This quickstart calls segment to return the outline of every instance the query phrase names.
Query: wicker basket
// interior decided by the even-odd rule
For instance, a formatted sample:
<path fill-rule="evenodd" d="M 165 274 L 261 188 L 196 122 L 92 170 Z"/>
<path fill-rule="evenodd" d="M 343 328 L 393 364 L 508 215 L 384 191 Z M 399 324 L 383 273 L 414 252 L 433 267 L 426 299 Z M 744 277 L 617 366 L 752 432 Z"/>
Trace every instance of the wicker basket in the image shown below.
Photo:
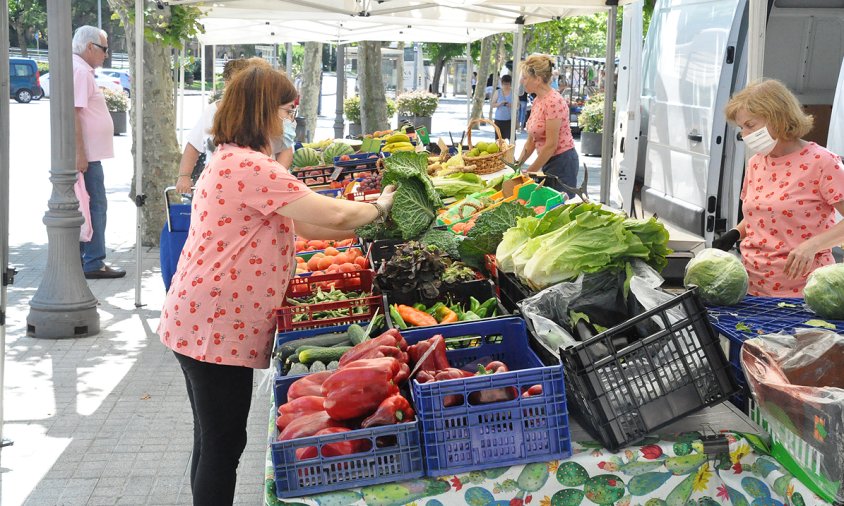
<path fill-rule="evenodd" d="M 498 153 L 475 157 L 463 155 L 463 158 L 466 165 L 475 165 L 474 173 L 479 174 L 491 174 L 499 171 L 505 168 L 505 161 L 513 162 L 513 152 L 516 146 L 509 144 L 507 140 L 503 139 L 500 129 L 493 121 L 482 118 L 471 120 L 467 128 L 468 138 L 468 146 L 470 150 L 473 148 L 472 139 L 472 129 L 475 124 L 484 122 L 488 123 L 494 127 L 497 139 L 496 143 L 500 149 Z"/>

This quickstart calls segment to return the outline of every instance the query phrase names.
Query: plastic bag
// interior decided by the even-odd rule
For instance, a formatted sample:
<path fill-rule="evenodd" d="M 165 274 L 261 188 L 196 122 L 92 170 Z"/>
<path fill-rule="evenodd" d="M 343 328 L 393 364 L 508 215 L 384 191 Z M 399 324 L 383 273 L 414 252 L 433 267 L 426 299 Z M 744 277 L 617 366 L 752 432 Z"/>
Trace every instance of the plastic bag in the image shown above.
<path fill-rule="evenodd" d="M 80 234 L 80 242 L 91 242 L 93 231 L 91 223 L 90 204 L 90 198 L 85 186 L 84 179 L 84 174 L 81 172 L 77 172 L 77 180 L 74 186 L 74 191 L 79 202 L 79 209 L 84 219 L 84 223 L 81 225 Z"/>
<path fill-rule="evenodd" d="M 519 307 L 530 330 L 552 350 L 571 347 L 583 340 L 585 331 L 594 334 L 616 325 L 643 311 L 636 297 L 628 297 L 627 279 L 629 274 L 631 289 L 634 282 L 639 286 L 655 288 L 664 282 L 655 270 L 643 262 L 636 260 L 630 264 L 632 271 L 620 270 L 610 270 L 580 275 L 575 281 L 556 284 L 520 302 Z M 577 321 L 573 322 L 572 315 Z"/>
<path fill-rule="evenodd" d="M 794 335 L 768 335 L 746 341 L 741 350 L 741 363 L 757 408 L 752 410 L 751 416 L 772 434 L 772 453 L 792 475 L 806 474 L 809 481 L 806 485 L 828 502 L 844 501 L 844 489 L 840 486 L 844 471 L 844 367 L 844 336 L 822 329 L 798 329 Z"/>

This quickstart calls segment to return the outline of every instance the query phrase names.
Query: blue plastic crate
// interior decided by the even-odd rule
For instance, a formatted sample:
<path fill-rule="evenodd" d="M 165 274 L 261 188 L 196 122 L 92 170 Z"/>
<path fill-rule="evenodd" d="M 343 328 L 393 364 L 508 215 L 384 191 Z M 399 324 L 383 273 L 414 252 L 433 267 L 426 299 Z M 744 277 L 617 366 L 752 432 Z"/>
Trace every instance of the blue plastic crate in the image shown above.
<path fill-rule="evenodd" d="M 728 355 L 734 376 L 741 388 L 741 393 L 733 397 L 732 402 L 742 409 L 747 408 L 748 391 L 740 360 L 741 347 L 745 340 L 767 334 L 778 333 L 782 331 L 790 332 L 798 328 L 813 328 L 804 322 L 820 318 L 816 314 L 806 309 L 803 298 L 775 298 L 748 296 L 736 306 L 716 306 L 708 308 L 709 320 L 714 328 L 728 339 L 729 343 Z M 834 325 L 839 333 L 844 332 L 844 320 L 824 320 Z"/>
<path fill-rule="evenodd" d="M 291 341 L 310 337 L 318 335 L 334 333 L 345 333 L 351 324 L 347 324 L 330 327 L 326 327 L 285 332 L 281 332 L 276 335 L 275 344 L 275 348 L 279 348 L 282 345 Z M 297 378 L 305 375 L 291 376 L 283 376 L 283 365 L 280 361 L 276 361 L 276 373 L 275 380 L 276 396 L 281 395 L 278 389 L 280 383 L 287 378 Z M 360 322 L 359 325 L 365 328 L 369 322 Z"/>
<path fill-rule="evenodd" d="M 303 496 L 351 488 L 419 478 L 424 475 L 424 469 L 418 421 L 406 423 L 284 441 L 277 441 L 278 431 L 274 430 L 269 443 L 274 470 L 277 496 L 283 498 Z M 371 450 L 344 456 L 324 457 L 319 450 L 323 445 L 344 440 L 369 440 Z M 276 389 L 275 408 L 287 401 L 288 388 L 298 377 L 282 380 Z M 296 460 L 296 449 L 318 447 L 317 456 L 310 459 Z"/>
<path fill-rule="evenodd" d="M 479 362 L 484 364 L 493 360 L 503 360 L 511 372 L 421 384 L 412 380 L 412 392 L 422 433 L 427 475 L 436 476 L 474 471 L 489 468 L 566 458 L 572 454 L 562 366 L 545 366 L 529 347 L 524 320 L 511 317 L 485 321 L 460 323 L 437 327 L 401 331 L 408 343 L 413 344 L 439 334 L 445 338 L 480 345 L 447 350 L 448 360 L 453 367 L 470 367 Z M 471 393 L 485 390 L 514 387 L 519 395 L 511 401 L 473 405 L 468 400 Z M 536 384 L 542 385 L 543 395 L 522 398 L 521 393 Z M 452 395 L 462 396 L 463 404 L 447 407 L 443 406 L 445 397 Z"/>
<path fill-rule="evenodd" d="M 335 167 L 350 167 L 364 169 L 370 169 L 375 168 L 379 159 L 384 158 L 383 154 L 377 153 L 357 153 L 355 154 L 349 155 L 350 159 L 345 161 L 340 161 L 341 156 L 334 157 L 333 162 Z"/>

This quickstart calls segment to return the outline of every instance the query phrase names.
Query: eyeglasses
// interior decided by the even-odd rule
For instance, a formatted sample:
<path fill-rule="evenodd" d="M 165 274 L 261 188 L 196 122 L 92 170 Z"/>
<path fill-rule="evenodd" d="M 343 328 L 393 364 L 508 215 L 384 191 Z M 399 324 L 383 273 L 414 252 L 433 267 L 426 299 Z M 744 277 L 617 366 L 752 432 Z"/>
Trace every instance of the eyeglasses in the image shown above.
<path fill-rule="evenodd" d="M 295 118 L 297 116 L 298 108 L 296 107 L 289 109 L 281 107 L 280 108 L 281 110 L 286 112 L 287 114 L 288 112 L 289 117 Z"/>
<path fill-rule="evenodd" d="M 106 54 L 108 54 L 109 50 L 109 47 L 107 46 L 103 46 L 99 44 L 95 43 L 92 42 L 91 44 L 99 48 Z"/>

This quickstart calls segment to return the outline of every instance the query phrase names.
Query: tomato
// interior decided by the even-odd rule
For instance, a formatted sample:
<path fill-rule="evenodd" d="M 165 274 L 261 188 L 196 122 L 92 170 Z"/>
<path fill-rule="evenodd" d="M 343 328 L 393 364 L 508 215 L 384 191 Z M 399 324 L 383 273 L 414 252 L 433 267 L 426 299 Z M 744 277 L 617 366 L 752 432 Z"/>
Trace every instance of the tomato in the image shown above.
<path fill-rule="evenodd" d="M 314 256 L 307 262 L 307 266 L 309 270 L 314 271 L 318 270 L 320 268 L 319 265 L 320 258 Z"/>
<path fill-rule="evenodd" d="M 324 250 L 325 255 L 330 256 L 337 256 L 339 252 L 337 249 L 331 246 L 327 246 Z"/>
<path fill-rule="evenodd" d="M 365 269 L 369 267 L 369 264 L 366 258 L 362 256 L 359 256 L 354 259 L 354 263 L 360 267 L 361 269 Z"/>
<path fill-rule="evenodd" d="M 339 268 L 340 272 L 354 272 L 355 270 L 355 265 L 351 263 L 346 262 L 339 265 Z"/>

